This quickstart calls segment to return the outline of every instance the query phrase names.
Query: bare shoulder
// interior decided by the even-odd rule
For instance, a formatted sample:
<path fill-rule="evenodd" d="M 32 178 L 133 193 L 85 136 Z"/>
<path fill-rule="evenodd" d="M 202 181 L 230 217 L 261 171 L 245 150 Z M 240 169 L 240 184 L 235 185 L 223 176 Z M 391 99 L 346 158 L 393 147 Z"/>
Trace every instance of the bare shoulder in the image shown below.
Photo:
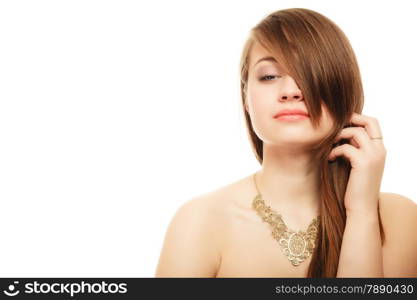
<path fill-rule="evenodd" d="M 380 193 L 380 207 L 381 219 L 383 226 L 386 240 L 383 246 L 383 259 L 384 277 L 417 277 L 417 236 L 415 233 L 417 226 L 417 204 L 410 199 L 402 195 L 394 193 Z"/>
<path fill-rule="evenodd" d="M 178 208 L 171 221 L 166 232 L 165 237 L 156 272 L 155 277 L 215 277 L 221 260 L 221 252 L 224 235 L 223 235 L 225 224 L 227 221 L 227 211 L 234 193 L 236 193 L 238 182 L 234 182 L 229 184 L 208 192 L 197 195 L 186 201 Z"/>
<path fill-rule="evenodd" d="M 396 224 L 400 226 L 407 224 L 407 222 L 417 221 L 417 204 L 412 200 L 402 195 L 395 193 L 390 193 L 384 192 L 380 194 L 379 204 L 381 215 L 382 222 L 388 225 L 393 226 Z"/>
<path fill-rule="evenodd" d="M 411 208 L 416 206 L 417 205 L 414 201 L 407 197 L 396 193 L 385 192 L 381 192 L 380 195 L 380 204 L 386 207 L 390 206 L 389 208 L 401 207 L 405 206 Z"/>

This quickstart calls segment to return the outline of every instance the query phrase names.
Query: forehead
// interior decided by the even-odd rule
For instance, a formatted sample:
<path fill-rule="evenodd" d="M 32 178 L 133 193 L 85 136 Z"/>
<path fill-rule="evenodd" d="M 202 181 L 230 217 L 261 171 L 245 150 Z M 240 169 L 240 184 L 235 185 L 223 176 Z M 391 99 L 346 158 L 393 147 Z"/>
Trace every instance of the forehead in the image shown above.
<path fill-rule="evenodd" d="M 252 46 L 251 53 L 254 56 L 270 55 L 271 53 L 259 43 L 260 42 L 255 41 Z"/>
<path fill-rule="evenodd" d="M 260 44 L 259 42 L 255 41 L 252 46 L 250 53 L 250 63 L 252 67 L 258 60 L 264 57 L 272 56 L 272 53 L 271 53 Z"/>
<path fill-rule="evenodd" d="M 271 64 L 279 67 L 280 69 L 285 70 L 284 66 L 280 63 L 279 58 L 261 45 L 259 42 L 255 41 L 252 46 L 251 49 L 249 59 L 249 68 L 251 69 L 258 65 L 265 64 Z"/>

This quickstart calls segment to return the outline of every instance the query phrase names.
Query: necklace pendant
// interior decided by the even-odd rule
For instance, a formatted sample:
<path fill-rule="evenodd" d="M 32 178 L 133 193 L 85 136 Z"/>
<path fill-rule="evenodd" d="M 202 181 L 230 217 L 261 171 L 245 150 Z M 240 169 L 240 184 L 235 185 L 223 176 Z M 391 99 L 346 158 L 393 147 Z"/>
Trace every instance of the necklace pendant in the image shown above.
<path fill-rule="evenodd" d="M 308 258 L 313 253 L 315 246 L 315 242 L 318 230 L 319 217 L 315 218 L 310 225 L 306 232 L 301 230 L 296 232 L 288 228 L 280 215 L 274 212 L 261 201 L 261 203 L 254 203 L 254 206 L 263 221 L 269 223 L 272 228 L 272 237 L 279 243 L 282 248 L 284 255 L 286 255 L 293 266 L 297 266 Z"/>
<path fill-rule="evenodd" d="M 306 260 L 311 254 L 314 248 L 314 243 L 307 237 L 305 233 L 300 231 L 301 232 L 286 232 L 283 237 L 279 240 L 279 244 L 280 244 L 284 253 L 289 259 L 293 266 L 298 266 L 302 262 Z"/>
<path fill-rule="evenodd" d="M 259 192 L 254 198 L 252 204 L 253 208 L 264 222 L 268 222 L 272 229 L 272 236 L 279 244 L 282 248 L 283 253 L 286 255 L 293 266 L 297 266 L 308 258 L 313 253 L 315 246 L 315 242 L 319 228 L 320 216 L 314 218 L 306 231 L 301 231 L 295 232 L 287 227 L 281 215 L 272 210 L 270 206 L 266 205 Z"/>

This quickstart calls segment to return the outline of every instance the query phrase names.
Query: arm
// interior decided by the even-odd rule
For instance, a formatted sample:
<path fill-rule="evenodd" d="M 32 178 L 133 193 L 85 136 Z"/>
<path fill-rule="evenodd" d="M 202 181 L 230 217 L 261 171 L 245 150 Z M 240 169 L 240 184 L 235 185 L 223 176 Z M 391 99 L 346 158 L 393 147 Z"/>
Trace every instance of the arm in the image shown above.
<path fill-rule="evenodd" d="M 344 199 L 344 204 L 346 211 L 347 219 L 340 252 L 337 277 L 357 277 L 361 276 L 372 277 L 411 276 L 417 276 L 417 236 L 414 231 L 417 226 L 417 205 L 411 200 L 396 194 L 388 193 L 380 193 L 380 186 L 387 152 L 383 143 L 381 130 L 377 119 L 354 112 L 351 117 L 350 122 L 352 126 L 342 129 L 335 140 L 348 139 L 349 143 L 342 144 L 332 149 L 329 154 L 329 161 L 341 155 L 350 162 L 351 168 Z M 385 243 L 381 245 L 377 210 L 380 209 L 382 225 L 385 235 Z"/>
<path fill-rule="evenodd" d="M 384 230 L 386 231 L 386 240 L 383 246 L 383 257 L 384 277 L 417 277 L 417 236 L 416 232 L 417 228 L 417 204 L 410 199 L 398 194 L 390 193 L 386 193 L 385 197 L 381 198 L 382 208 L 381 213 Z"/>
<path fill-rule="evenodd" d="M 383 277 L 383 268 L 382 249 L 378 218 L 378 211 L 376 210 L 366 214 L 351 214 L 347 215 L 346 225 L 343 237 L 339 261 L 338 269 L 336 277 Z"/>
<path fill-rule="evenodd" d="M 171 221 L 168 227 L 156 271 L 155 277 L 215 277 L 219 260 L 216 235 L 213 224 L 210 220 L 212 212 L 206 198 L 194 198 L 183 204 L 178 210 Z"/>
<path fill-rule="evenodd" d="M 367 216 L 363 215 L 348 215 L 346 224 L 339 261 L 339 265 L 337 277 L 417 277 L 417 236 L 415 233 L 417 226 L 417 205 L 411 200 L 398 194 L 388 193 L 381 193 L 379 204 L 382 223 L 385 235 L 385 243 L 381 246 L 380 234 L 377 213 L 376 211 Z"/>

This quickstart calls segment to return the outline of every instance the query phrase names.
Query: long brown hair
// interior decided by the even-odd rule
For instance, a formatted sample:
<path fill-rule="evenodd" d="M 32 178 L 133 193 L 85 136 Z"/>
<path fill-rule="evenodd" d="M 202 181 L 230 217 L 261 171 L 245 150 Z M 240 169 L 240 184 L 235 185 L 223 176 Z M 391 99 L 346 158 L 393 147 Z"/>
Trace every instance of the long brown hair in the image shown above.
<path fill-rule="evenodd" d="M 257 42 L 270 52 L 294 79 L 302 92 L 314 128 L 318 127 L 321 116 L 321 104 L 324 103 L 334 121 L 334 126 L 328 135 L 312 149 L 313 159 L 319 161 L 319 191 L 321 196 L 320 211 L 320 225 L 315 248 L 309 268 L 307 277 L 336 277 L 340 252 L 346 221 L 346 213 L 344 205 L 344 197 L 351 168 L 349 161 L 339 156 L 333 163 L 329 163 L 327 158 L 332 148 L 334 139 L 343 128 L 349 126 L 349 121 L 353 112 L 361 113 L 364 103 L 364 98 L 360 72 L 355 55 L 348 39 L 339 27 L 328 18 L 312 10 L 301 8 L 292 8 L 276 11 L 268 15 L 251 30 L 243 49 L 240 65 L 240 82 L 242 106 L 249 138 L 255 155 L 261 165 L 263 160 L 263 142 L 254 132 L 249 115 L 245 108 L 247 90 L 250 54 L 253 43 Z M 384 241 L 384 234 L 379 214 L 379 223 L 382 241 Z M 348 140 L 341 140 L 337 145 L 348 142 Z"/>

